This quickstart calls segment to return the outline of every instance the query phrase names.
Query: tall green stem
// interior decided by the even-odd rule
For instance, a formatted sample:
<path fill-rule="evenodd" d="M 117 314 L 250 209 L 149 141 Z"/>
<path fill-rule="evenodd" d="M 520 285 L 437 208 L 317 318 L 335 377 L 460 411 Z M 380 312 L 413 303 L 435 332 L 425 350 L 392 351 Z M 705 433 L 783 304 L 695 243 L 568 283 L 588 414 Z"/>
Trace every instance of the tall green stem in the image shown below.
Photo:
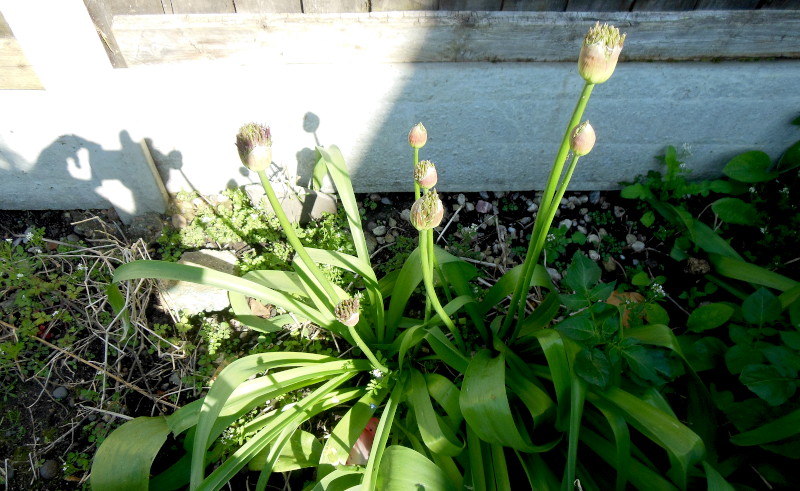
<path fill-rule="evenodd" d="M 294 231 L 293 225 L 289 221 L 278 200 L 273 188 L 265 171 L 259 170 L 258 174 L 269 202 L 281 226 L 288 241 L 306 267 L 312 274 L 319 285 L 321 285 L 333 306 L 338 303 L 339 297 L 335 291 L 332 284 L 323 274 L 317 265 L 310 257 Z"/>
<path fill-rule="evenodd" d="M 564 133 L 560 147 L 553 164 L 535 221 L 531 238 L 523 266 L 523 271 L 520 279 L 515 288 L 508 311 L 498 335 L 502 337 L 507 333 L 516 316 L 518 327 L 523 320 L 525 307 L 525 298 L 541 251 L 536 252 L 537 238 L 548 231 L 552 222 L 552 218 L 548 219 L 550 208 L 558 206 L 558 202 L 554 202 L 553 196 L 560 180 L 564 165 L 570 149 L 569 145 L 570 133 L 573 127 L 579 123 L 591 94 L 594 84 L 586 83 L 577 102 L 570 120 Z M 564 178 L 563 183 L 565 189 L 569 179 Z"/>
<path fill-rule="evenodd" d="M 424 230 L 419 232 L 419 248 L 421 257 L 423 281 L 429 302 L 453 335 L 457 345 L 463 350 L 464 346 L 463 341 L 455 325 L 441 305 L 436 294 L 433 282 L 433 264 L 430 252 L 431 248 L 429 241 L 430 235 Z"/>

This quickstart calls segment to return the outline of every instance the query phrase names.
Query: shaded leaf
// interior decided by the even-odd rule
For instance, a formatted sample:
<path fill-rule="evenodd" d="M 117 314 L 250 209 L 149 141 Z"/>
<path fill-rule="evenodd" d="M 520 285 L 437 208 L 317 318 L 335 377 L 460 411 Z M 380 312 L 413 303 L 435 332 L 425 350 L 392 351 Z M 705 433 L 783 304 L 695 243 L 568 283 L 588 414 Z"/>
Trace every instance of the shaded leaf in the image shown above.
<path fill-rule="evenodd" d="M 746 225 L 752 225 L 758 222 L 758 214 L 757 210 L 753 204 L 745 202 L 739 198 L 725 197 L 714 202 L 711 206 L 713 211 L 722 221 L 735 224 Z"/>
<path fill-rule="evenodd" d="M 751 324 L 759 326 L 775 321 L 780 317 L 782 309 L 780 300 L 766 288 L 761 288 L 745 299 L 742 305 L 742 312 L 746 321 Z"/>
<path fill-rule="evenodd" d="M 696 308 L 690 315 L 687 321 L 687 327 L 690 331 L 697 332 L 703 332 L 720 326 L 726 323 L 734 313 L 734 308 L 729 305 L 722 303 L 711 303 Z"/>
<path fill-rule="evenodd" d="M 740 377 L 740 381 L 744 384 L 753 392 L 770 405 L 775 406 L 781 405 L 794 395 L 798 384 L 794 378 L 781 375 L 778 370 L 771 366 L 760 364 L 746 366 L 742 371 Z"/>
<path fill-rule="evenodd" d="M 567 269 L 564 282 L 566 286 L 578 293 L 588 297 L 591 289 L 599 282 L 601 275 L 601 269 L 597 264 L 582 253 L 578 251 L 575 254 L 570 265 Z"/>
<path fill-rule="evenodd" d="M 576 354 L 574 365 L 575 372 L 580 378 L 593 385 L 600 387 L 606 387 L 610 381 L 611 373 L 611 364 L 605 354 L 600 350 L 596 348 L 584 348 Z"/>
<path fill-rule="evenodd" d="M 771 172 L 768 170 L 772 164 L 769 155 L 761 151 L 750 151 L 738 155 L 728 162 L 723 169 L 723 173 L 729 177 L 736 180 L 749 183 L 763 182 L 777 177 L 777 172 Z"/>

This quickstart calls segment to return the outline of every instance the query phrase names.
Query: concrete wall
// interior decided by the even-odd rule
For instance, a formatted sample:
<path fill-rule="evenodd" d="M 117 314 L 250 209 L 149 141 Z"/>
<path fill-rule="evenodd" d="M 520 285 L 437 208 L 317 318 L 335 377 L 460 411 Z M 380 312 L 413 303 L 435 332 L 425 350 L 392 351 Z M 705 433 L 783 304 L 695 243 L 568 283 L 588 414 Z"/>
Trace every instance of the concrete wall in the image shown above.
<path fill-rule="evenodd" d="M 582 85 L 575 63 L 529 62 L 279 64 L 220 60 L 114 69 L 103 56 L 85 57 L 87 46 L 102 54 L 99 39 L 88 36 L 79 48 L 69 46 L 78 31 L 86 32 L 87 14 L 67 1 L 60 17 L 75 16 L 80 22 L 59 22 L 47 27 L 24 21 L 32 13 L 20 4 L 0 4 L 11 28 L 23 46 L 35 46 L 45 31 L 63 40 L 60 53 L 52 54 L 53 43 L 27 52 L 46 91 L 0 91 L 0 209 L 81 208 L 114 205 L 126 215 L 164 209 L 159 184 L 139 144 L 145 139 L 167 190 L 196 189 L 206 194 L 258 180 L 240 165 L 233 140 L 239 125 L 253 120 L 272 126 L 275 162 L 307 184 L 316 144 L 339 146 L 348 162 L 357 192 L 410 190 L 411 154 L 405 139 L 410 126 L 421 120 L 429 130 L 429 141 L 420 156 L 438 163 L 442 191 L 517 190 L 541 188 Z M 800 113 L 800 60 L 751 61 L 622 63 L 609 82 L 596 86 L 585 115 L 599 134 L 595 150 L 583 160 L 573 179 L 573 190 L 615 189 L 618 183 L 659 166 L 655 158 L 670 144 L 685 149 L 697 177 L 717 175 L 727 159 L 744 150 L 761 149 L 774 157 L 800 137 L 797 127 L 787 124 Z"/>

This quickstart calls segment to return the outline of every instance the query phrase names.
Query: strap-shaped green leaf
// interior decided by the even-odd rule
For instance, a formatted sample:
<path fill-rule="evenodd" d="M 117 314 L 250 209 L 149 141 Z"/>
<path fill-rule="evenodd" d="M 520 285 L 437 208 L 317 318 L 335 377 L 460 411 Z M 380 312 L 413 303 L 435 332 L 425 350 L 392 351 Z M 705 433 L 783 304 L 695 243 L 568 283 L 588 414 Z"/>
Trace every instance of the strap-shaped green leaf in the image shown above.
<path fill-rule="evenodd" d="M 483 316 L 490 311 L 506 297 L 513 294 L 514 289 L 522 274 L 523 270 L 523 265 L 518 265 L 505 273 L 487 292 L 479 306 L 479 311 Z M 536 265 L 534 271 L 531 282 L 530 287 L 539 286 L 553 291 L 554 287 L 549 275 L 541 265 Z"/>
<path fill-rule="evenodd" d="M 450 491 L 457 491 L 452 482 L 443 471 L 423 455 L 409 448 L 396 445 L 387 448 L 384 454 L 379 473 L 376 488 L 385 491 L 405 491 L 415 489 Z"/>
<path fill-rule="evenodd" d="M 762 286 L 776 289 L 780 291 L 786 291 L 798 286 L 798 282 L 789 278 L 746 261 L 717 254 L 709 254 L 709 260 L 719 274 L 731 278 Z"/>
<path fill-rule="evenodd" d="M 353 446 L 366 427 L 369 420 L 374 414 L 378 405 L 380 405 L 388 393 L 385 389 L 367 393 L 355 403 L 335 426 L 325 444 L 319 462 L 320 464 L 343 465 L 346 461 Z"/>
<path fill-rule="evenodd" d="M 149 489 L 149 479 L 152 463 L 168 436 L 170 432 L 164 417 L 140 417 L 127 422 L 111 433 L 97 450 L 93 462 L 90 476 L 92 489 L 100 491 L 136 491 Z"/>
<path fill-rule="evenodd" d="M 407 386 L 408 401 L 415 415 L 420 433 L 425 444 L 432 452 L 448 456 L 455 456 L 460 454 L 464 447 L 463 443 L 459 441 L 452 428 L 445 424 L 440 424 L 437 413 L 434 409 L 428 391 L 427 385 L 423 376 L 418 370 L 412 369 Z"/>
<path fill-rule="evenodd" d="M 227 482 L 253 458 L 279 437 L 287 428 L 296 427 L 324 408 L 324 404 L 317 404 L 341 385 L 351 378 L 355 374 L 347 372 L 334 377 L 316 389 L 312 393 L 293 405 L 284 408 L 263 428 L 238 449 L 206 478 L 202 479 L 202 466 L 199 471 L 202 482 L 194 480 L 195 475 L 194 460 L 190 489 L 211 490 L 219 489 Z"/>
<path fill-rule="evenodd" d="M 502 353 L 492 358 L 490 350 L 483 350 L 478 352 L 470 362 L 465 374 L 460 399 L 462 413 L 467 423 L 483 441 L 492 444 L 501 445 L 528 452 L 540 450 L 520 433 L 512 413 L 506 389 L 505 358 Z"/>
<path fill-rule="evenodd" d="M 385 405 L 376 431 L 370 456 L 365 470 L 361 489 L 369 490 L 376 489 L 376 484 L 378 480 L 379 471 L 382 466 L 382 461 L 386 450 L 386 446 L 392 429 L 396 413 L 400 403 L 404 396 L 407 378 L 405 373 L 402 373 L 392 389 L 389 397 Z"/>
<path fill-rule="evenodd" d="M 560 297 L 557 291 L 551 291 L 545 298 L 536 308 L 533 313 L 524 320 L 521 327 L 519 338 L 523 338 L 531 335 L 535 332 L 545 328 L 556 316 L 561 306 Z"/>
<path fill-rule="evenodd" d="M 327 316 L 286 294 L 268 288 L 255 282 L 207 268 L 161 261 L 143 260 L 125 264 L 116 269 L 114 276 L 114 283 L 126 280 L 144 278 L 149 278 L 185 281 L 212 286 L 239 293 L 283 308 L 296 313 L 322 326 L 327 325 Z"/>
<path fill-rule="evenodd" d="M 436 326 L 427 328 L 426 339 L 433 350 L 439 358 L 447 365 L 461 373 L 465 372 L 469 364 L 469 360 L 457 349 L 446 335 Z"/>
<path fill-rule="evenodd" d="M 598 397 L 605 399 L 621 412 L 622 416 L 633 426 L 672 455 L 680 465 L 682 473 L 678 477 L 680 481 L 678 484 L 684 487 L 688 476 L 689 469 L 704 458 L 705 452 L 703 442 L 699 436 L 674 417 L 658 409 L 639 398 L 617 387 L 613 387 L 603 392 L 597 391 L 589 391 L 586 398 L 591 401 Z"/>
<path fill-rule="evenodd" d="M 731 442 L 737 445 L 744 446 L 749 446 L 766 444 L 792 437 L 800 433 L 800 410 L 796 410 L 788 414 L 757 428 L 735 435 L 731 438 Z"/>
<path fill-rule="evenodd" d="M 628 463 L 627 471 L 630 482 L 638 489 L 646 489 L 649 491 L 676 491 L 677 488 L 658 473 L 644 465 L 635 459 L 631 459 Z M 617 453 L 614 445 L 593 431 L 587 428 L 583 428 L 580 438 L 588 447 L 614 468 L 618 468 L 622 464 L 617 461 Z"/>
<path fill-rule="evenodd" d="M 449 379 L 441 375 L 434 373 L 429 373 L 424 376 L 430 396 L 445 410 L 446 417 L 453 428 L 458 428 L 463 420 L 463 417 L 459 403 L 460 391 Z"/>

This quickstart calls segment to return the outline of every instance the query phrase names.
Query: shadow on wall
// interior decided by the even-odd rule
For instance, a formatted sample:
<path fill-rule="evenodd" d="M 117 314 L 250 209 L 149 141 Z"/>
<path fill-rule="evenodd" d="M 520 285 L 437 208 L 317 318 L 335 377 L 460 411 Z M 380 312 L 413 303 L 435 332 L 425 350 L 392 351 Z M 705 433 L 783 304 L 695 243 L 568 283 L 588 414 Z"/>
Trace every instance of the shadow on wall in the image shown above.
<path fill-rule="evenodd" d="M 113 206 L 125 222 L 133 216 L 146 211 L 163 211 L 163 203 L 157 203 L 138 192 L 142 183 L 148 184 L 148 179 L 141 175 L 137 165 L 142 165 L 142 152 L 140 146 L 132 140 L 128 132 L 123 130 L 119 133 L 120 149 L 110 150 L 95 142 L 73 134 L 61 135 L 41 151 L 35 162 L 30 163 L 0 140 L 0 187 L 5 190 L 0 195 L 0 209 L 99 209 Z"/>

